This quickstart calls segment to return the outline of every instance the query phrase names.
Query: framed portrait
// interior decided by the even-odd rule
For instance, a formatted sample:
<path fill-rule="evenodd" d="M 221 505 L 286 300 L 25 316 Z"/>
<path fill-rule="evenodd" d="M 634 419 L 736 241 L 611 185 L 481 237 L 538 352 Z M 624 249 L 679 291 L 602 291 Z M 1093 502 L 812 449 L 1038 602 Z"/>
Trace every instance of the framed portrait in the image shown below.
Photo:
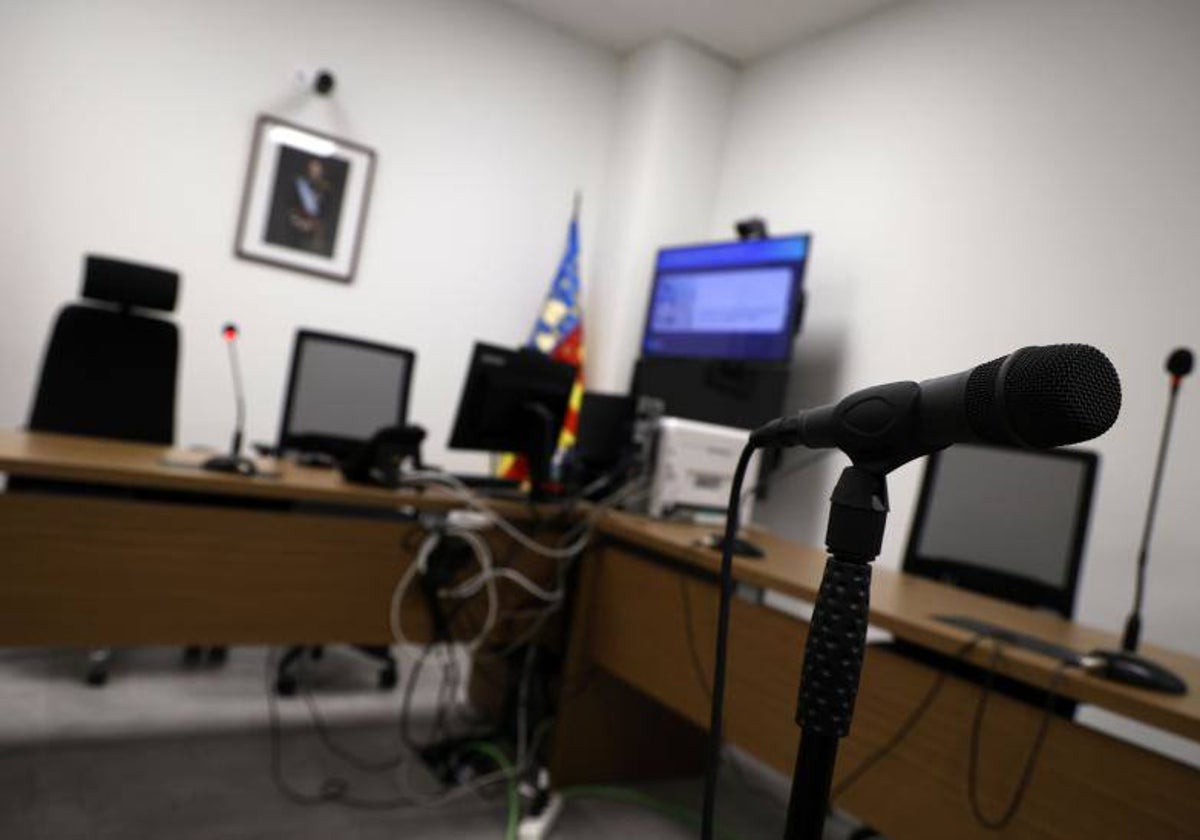
<path fill-rule="evenodd" d="M 348 283 L 355 274 L 368 208 L 375 163 L 375 151 L 358 144 L 264 115 L 256 122 L 239 218 L 235 252 L 240 257 Z"/>

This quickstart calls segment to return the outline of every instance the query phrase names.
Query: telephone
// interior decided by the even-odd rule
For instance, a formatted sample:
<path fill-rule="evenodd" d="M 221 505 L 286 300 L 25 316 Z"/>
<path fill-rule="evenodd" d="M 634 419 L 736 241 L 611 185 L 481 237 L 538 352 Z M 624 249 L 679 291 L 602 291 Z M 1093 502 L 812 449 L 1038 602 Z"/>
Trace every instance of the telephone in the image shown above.
<path fill-rule="evenodd" d="M 399 487 L 406 464 L 411 462 L 411 469 L 424 469 L 419 448 L 426 436 L 424 428 L 414 425 L 398 425 L 381 428 L 369 440 L 339 463 L 342 473 L 347 481 L 392 488 Z"/>

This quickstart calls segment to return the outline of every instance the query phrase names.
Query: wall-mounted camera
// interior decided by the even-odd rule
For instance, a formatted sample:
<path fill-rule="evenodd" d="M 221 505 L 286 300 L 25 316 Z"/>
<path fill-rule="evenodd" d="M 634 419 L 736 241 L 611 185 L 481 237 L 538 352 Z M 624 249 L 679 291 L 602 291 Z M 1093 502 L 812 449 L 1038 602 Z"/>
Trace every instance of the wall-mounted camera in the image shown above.
<path fill-rule="evenodd" d="M 329 96 L 336 86 L 336 78 L 332 70 L 322 69 L 310 70 L 302 69 L 297 71 L 296 76 L 297 82 L 302 86 L 321 96 Z"/>

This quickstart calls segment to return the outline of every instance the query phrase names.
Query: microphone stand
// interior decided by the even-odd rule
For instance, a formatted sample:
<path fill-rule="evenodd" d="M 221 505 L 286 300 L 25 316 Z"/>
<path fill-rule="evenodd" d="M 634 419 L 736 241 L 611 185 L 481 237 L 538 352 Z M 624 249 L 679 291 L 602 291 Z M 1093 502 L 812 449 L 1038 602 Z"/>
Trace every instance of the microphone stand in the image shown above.
<path fill-rule="evenodd" d="M 1158 664 L 1137 655 L 1142 625 L 1142 613 L 1149 546 L 1156 517 L 1158 501 L 1182 376 L 1173 373 L 1146 518 L 1139 550 L 1134 601 L 1125 625 L 1119 651 L 1096 650 L 1089 654 L 1092 666 L 1100 675 L 1114 680 L 1136 684 L 1146 688 L 1173 694 L 1184 694 L 1187 690 L 1186 684 L 1178 675 Z"/>
<path fill-rule="evenodd" d="M 880 553 L 888 509 L 886 469 L 856 464 L 844 469 L 832 495 L 825 543 L 829 552 L 806 642 L 796 719 L 803 730 L 792 785 L 784 837 L 788 840 L 822 840 L 839 741 L 848 734 L 861 677 L 866 640 L 872 562 Z"/>
<path fill-rule="evenodd" d="M 235 345 L 237 336 L 235 327 L 228 326 L 225 332 L 228 352 L 235 394 L 235 424 L 229 455 L 212 456 L 202 464 L 203 469 L 220 472 L 234 473 L 247 476 L 257 475 L 257 468 L 252 460 L 241 455 L 245 415 L 245 405 L 243 384 Z"/>

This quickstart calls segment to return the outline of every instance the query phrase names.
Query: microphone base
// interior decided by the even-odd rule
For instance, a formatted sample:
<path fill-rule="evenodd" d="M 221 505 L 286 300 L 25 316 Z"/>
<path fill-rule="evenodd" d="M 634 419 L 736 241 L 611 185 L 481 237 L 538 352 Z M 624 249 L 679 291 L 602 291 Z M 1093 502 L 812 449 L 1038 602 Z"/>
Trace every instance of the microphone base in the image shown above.
<path fill-rule="evenodd" d="M 1085 656 L 1085 666 L 1089 672 L 1102 678 L 1151 690 L 1174 695 L 1184 695 L 1189 691 L 1186 683 L 1176 674 L 1160 665 L 1133 653 L 1122 651 L 1106 651 L 1096 650 Z"/>
<path fill-rule="evenodd" d="M 259 474 L 254 462 L 243 456 L 228 455 L 212 456 L 201 464 L 202 469 L 210 471 L 234 474 L 250 477 Z"/>

